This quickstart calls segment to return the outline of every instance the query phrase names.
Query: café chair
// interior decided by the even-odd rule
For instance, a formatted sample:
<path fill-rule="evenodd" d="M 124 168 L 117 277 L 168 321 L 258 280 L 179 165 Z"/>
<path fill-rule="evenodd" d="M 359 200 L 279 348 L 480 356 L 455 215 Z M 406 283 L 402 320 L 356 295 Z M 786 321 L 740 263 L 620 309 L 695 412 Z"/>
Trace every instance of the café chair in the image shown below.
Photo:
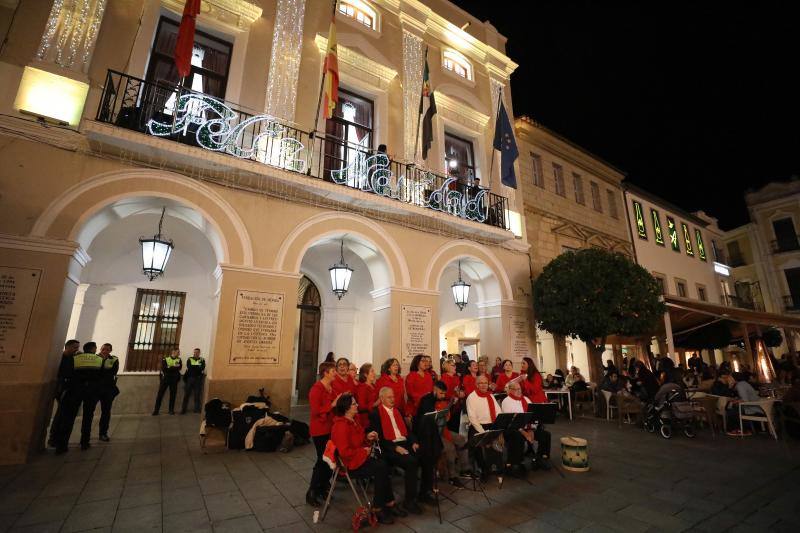
<path fill-rule="evenodd" d="M 606 390 L 601 390 L 602 394 L 605 400 L 606 408 L 606 418 L 608 421 L 612 420 L 612 416 L 614 411 L 618 409 L 618 405 L 612 405 L 611 401 L 614 396 L 611 392 Z"/>
<path fill-rule="evenodd" d="M 750 421 L 761 422 L 762 427 L 766 424 L 771 434 L 776 441 L 778 439 L 773 418 L 773 407 L 776 400 L 772 398 L 762 400 L 742 402 L 738 403 L 741 436 L 744 432 L 743 422 L 746 420 Z M 742 409 L 747 407 L 758 407 L 764 412 L 760 414 L 744 414 Z"/>
<path fill-rule="evenodd" d="M 639 418 L 642 413 L 643 406 L 641 401 L 636 397 L 628 395 L 617 395 L 616 399 L 617 401 L 617 411 L 619 427 L 621 428 L 623 423 L 623 417 L 628 417 L 630 420 L 630 415 L 636 415 L 637 419 Z"/>

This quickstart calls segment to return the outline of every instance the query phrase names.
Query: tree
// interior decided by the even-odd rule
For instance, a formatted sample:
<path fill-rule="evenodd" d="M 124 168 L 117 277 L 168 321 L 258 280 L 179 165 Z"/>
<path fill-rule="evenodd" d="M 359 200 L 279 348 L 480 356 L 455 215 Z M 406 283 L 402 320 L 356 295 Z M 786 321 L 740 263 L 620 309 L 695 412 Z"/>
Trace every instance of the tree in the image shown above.
<path fill-rule="evenodd" d="M 535 282 L 533 292 L 534 310 L 538 327 L 554 334 L 577 338 L 587 343 L 590 349 L 590 365 L 596 380 L 601 376 L 601 361 L 607 335 L 637 336 L 651 333 L 666 310 L 657 281 L 650 273 L 621 254 L 597 249 L 585 249 L 579 251 L 563 253 L 548 264 Z"/>

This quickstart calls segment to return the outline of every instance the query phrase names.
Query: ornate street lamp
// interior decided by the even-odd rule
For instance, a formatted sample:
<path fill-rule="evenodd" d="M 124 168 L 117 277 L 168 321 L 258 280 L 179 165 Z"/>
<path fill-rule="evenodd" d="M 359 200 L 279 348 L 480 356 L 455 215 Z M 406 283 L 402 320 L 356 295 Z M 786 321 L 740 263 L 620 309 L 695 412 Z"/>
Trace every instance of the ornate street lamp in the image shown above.
<path fill-rule="evenodd" d="M 341 249 L 340 262 L 333 265 L 329 268 L 331 278 L 332 290 L 339 300 L 347 293 L 351 277 L 353 270 L 345 263 L 343 255 L 343 239 L 341 242 Z"/>
<path fill-rule="evenodd" d="M 141 247 L 143 271 L 144 275 L 151 281 L 163 274 L 172 251 L 174 247 L 172 240 L 162 236 L 162 228 L 165 211 L 164 207 L 159 221 L 157 234 L 150 238 L 140 238 L 139 241 Z"/>
<path fill-rule="evenodd" d="M 459 260 L 458 267 L 458 281 L 454 282 L 451 287 L 455 303 L 459 308 L 459 310 L 463 310 L 466 305 L 468 304 L 469 292 L 471 285 L 462 280 L 461 271 L 461 264 Z"/>

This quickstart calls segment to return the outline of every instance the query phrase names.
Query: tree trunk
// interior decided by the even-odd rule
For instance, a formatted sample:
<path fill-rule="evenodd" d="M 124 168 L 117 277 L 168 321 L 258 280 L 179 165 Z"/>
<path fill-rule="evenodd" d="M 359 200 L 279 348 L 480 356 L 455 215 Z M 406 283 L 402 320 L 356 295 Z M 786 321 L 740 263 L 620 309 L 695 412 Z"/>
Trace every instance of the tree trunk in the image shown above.
<path fill-rule="evenodd" d="M 599 345 L 594 343 L 595 342 L 586 343 L 589 350 L 589 364 L 590 380 L 594 383 L 599 384 L 602 380 L 604 374 L 602 368 L 603 360 L 602 362 L 602 357 L 605 350 L 605 336 L 601 340 Z"/>

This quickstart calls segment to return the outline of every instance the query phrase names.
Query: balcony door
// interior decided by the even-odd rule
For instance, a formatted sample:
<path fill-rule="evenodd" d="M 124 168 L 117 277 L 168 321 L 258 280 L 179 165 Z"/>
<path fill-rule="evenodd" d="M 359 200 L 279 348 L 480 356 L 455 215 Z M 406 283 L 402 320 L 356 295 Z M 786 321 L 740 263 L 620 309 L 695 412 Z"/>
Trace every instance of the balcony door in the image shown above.
<path fill-rule="evenodd" d="M 334 116 L 326 121 L 325 159 L 324 164 L 325 171 L 324 178 L 331 181 L 331 172 L 347 170 L 347 185 L 354 187 L 361 187 L 357 177 L 362 176 L 361 170 L 367 157 L 371 154 L 373 139 L 374 104 L 371 100 L 340 88 L 339 93 L 339 101 L 334 111 Z"/>
<path fill-rule="evenodd" d="M 776 239 L 777 246 L 779 251 L 798 250 L 798 240 L 794 225 L 791 218 L 784 218 L 782 219 L 774 220 L 772 223 Z"/>
<path fill-rule="evenodd" d="M 794 309 L 800 308 L 800 268 L 785 269 L 784 272 L 786 278 L 789 291 L 789 295 Z"/>

